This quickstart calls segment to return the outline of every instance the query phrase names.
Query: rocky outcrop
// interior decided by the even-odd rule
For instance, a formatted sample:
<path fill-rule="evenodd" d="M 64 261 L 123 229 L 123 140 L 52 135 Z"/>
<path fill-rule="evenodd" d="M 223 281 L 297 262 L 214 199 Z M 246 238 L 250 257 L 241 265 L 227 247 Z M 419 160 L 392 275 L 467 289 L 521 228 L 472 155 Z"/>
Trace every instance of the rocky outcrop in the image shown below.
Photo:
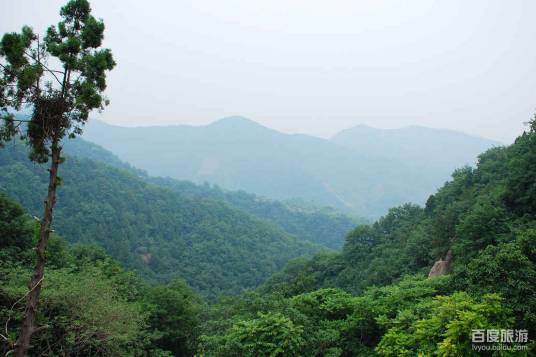
<path fill-rule="evenodd" d="M 449 250 L 446 255 L 445 260 L 441 259 L 435 262 L 429 273 L 428 278 L 431 278 L 446 275 L 450 273 L 452 265 L 452 254 L 451 250 Z"/>

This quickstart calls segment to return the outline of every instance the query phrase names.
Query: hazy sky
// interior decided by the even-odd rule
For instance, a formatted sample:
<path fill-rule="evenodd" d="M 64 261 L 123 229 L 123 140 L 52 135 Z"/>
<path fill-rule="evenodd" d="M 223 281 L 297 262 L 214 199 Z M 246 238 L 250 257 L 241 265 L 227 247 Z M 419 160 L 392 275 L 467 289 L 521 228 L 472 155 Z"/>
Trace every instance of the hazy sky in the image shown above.
<path fill-rule="evenodd" d="M 279 130 L 329 136 L 342 129 L 362 123 L 381 128 L 389 128 L 413 125 L 455 129 L 511 143 L 536 110 L 536 0 L 461 1 L 301 0 L 234 0 L 218 1 L 188 0 L 162 1 L 92 0 L 91 4 L 97 17 L 102 18 L 107 26 L 105 44 L 113 50 L 119 66 L 110 74 L 107 94 L 112 103 L 102 115 L 93 115 L 117 125 L 204 124 L 225 116 L 242 115 Z M 66 1 L 52 0 L 0 0 L 0 33 L 18 30 L 24 23 L 41 32 L 50 24 L 58 21 L 59 8 Z"/>

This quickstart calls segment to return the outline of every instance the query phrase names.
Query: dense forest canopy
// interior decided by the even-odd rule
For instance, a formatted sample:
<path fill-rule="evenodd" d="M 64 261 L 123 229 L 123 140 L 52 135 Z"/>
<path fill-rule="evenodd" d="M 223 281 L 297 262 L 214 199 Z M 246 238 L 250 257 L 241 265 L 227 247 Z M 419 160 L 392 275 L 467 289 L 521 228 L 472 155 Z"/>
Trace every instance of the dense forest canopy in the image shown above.
<path fill-rule="evenodd" d="M 338 249 L 342 248 L 345 236 L 356 224 L 368 222 L 365 218 L 346 215 L 330 207 L 317 206 L 300 199 L 296 199 L 281 201 L 273 200 L 244 191 L 230 191 L 215 185 L 211 185 L 206 182 L 201 185 L 188 181 L 173 179 L 169 177 L 158 177 L 150 176 L 144 171 L 134 167 L 118 158 L 112 153 L 95 144 L 79 139 L 65 142 L 65 148 L 68 155 L 86 158 L 129 171 L 150 183 L 170 189 L 185 196 L 211 199 L 225 202 L 227 205 L 246 212 L 258 218 L 269 221 L 277 225 L 287 232 L 301 240 L 306 240 L 333 249 Z"/>
<path fill-rule="evenodd" d="M 229 206 L 239 209 L 257 217 L 274 223 L 290 234 L 302 240 L 306 240 L 329 248 L 338 250 L 342 248 L 345 236 L 357 223 L 366 223 L 368 219 L 350 217 L 330 207 L 317 207 L 308 203 L 298 200 L 279 201 L 265 198 L 243 191 L 231 191 L 225 190 L 216 185 L 212 186 L 208 184 L 202 185 L 197 185 L 189 181 L 179 181 L 170 178 L 148 177 L 149 182 L 171 189 L 184 195 L 196 197 L 203 197 L 225 202 Z"/>
<path fill-rule="evenodd" d="M 231 191 L 223 189 L 216 185 L 210 185 L 206 183 L 199 185 L 189 181 L 181 181 L 166 177 L 167 178 L 149 176 L 145 171 L 136 168 L 121 160 L 112 153 L 93 143 L 78 138 L 64 142 L 64 149 L 67 155 L 91 160 L 124 170 L 153 185 L 169 189 L 187 197 L 200 198 L 221 201 L 229 206 L 245 212 L 262 220 L 268 221 L 278 226 L 288 233 L 299 239 L 309 241 L 333 249 L 341 249 L 344 242 L 344 237 L 356 224 L 368 222 L 364 218 L 348 216 L 330 207 L 319 207 L 298 199 L 283 201 L 272 200 L 243 191 Z"/>
<path fill-rule="evenodd" d="M 198 291 L 213 298 L 221 294 L 235 294 L 246 288 L 256 287 L 272 273 L 281 268 L 289 259 L 318 251 L 322 247 L 294 237 L 275 224 L 228 206 L 223 202 L 201 197 L 183 195 L 147 182 L 133 172 L 82 158 L 68 157 L 63 168 L 63 183 L 58 198 L 55 229 L 70 242 L 97 243 L 129 269 L 135 269 L 148 279 L 154 281 L 168 281 L 181 277 Z M 34 215 L 41 207 L 41 199 L 37 192 L 46 185 L 46 173 L 41 167 L 26 160 L 27 153 L 22 144 L 13 142 L 0 151 L 0 189 L 19 201 Z"/>
<path fill-rule="evenodd" d="M 198 316 L 203 307 L 203 301 L 180 279 L 169 284 L 152 287 L 136 274 L 126 271 L 101 248 L 94 245 L 69 245 L 60 237 L 52 235 L 48 252 L 48 266 L 38 323 L 45 327 L 33 337 L 31 355 L 104 356 L 136 355 L 165 356 L 190 354 L 194 351 L 195 329 L 198 323 Z M 21 318 L 21 299 L 26 293 L 26 285 L 29 278 L 37 227 L 35 221 L 17 204 L 0 193 L 0 275 L 0 318 L 3 326 L 0 352 L 3 356 L 14 344 L 18 325 Z"/>
<path fill-rule="evenodd" d="M 534 339 L 530 332 L 536 328 L 536 195 L 536 121 L 512 146 L 491 149 L 481 155 L 476 168 L 467 167 L 456 170 L 450 180 L 421 207 L 409 204 L 394 208 L 374 224 L 357 226 L 348 236 L 342 252 L 322 252 L 313 257 L 293 260 L 280 272 L 274 275 L 259 288 L 231 298 L 222 297 L 215 303 L 207 303 L 179 280 L 152 288 L 135 274 L 127 272 L 101 249 L 88 244 L 69 246 L 56 236 L 50 248 L 51 272 L 49 282 L 52 291 L 45 295 L 44 311 L 40 319 L 50 327 L 36 337 L 35 350 L 48 353 L 60 349 L 72 354 L 90 351 L 104 355 L 191 355 L 195 353 L 211 356 L 299 356 L 304 355 L 327 356 L 410 356 L 419 355 L 476 356 L 482 354 L 474 350 L 471 338 L 473 329 L 516 330 L 516 341 L 504 345 L 519 350 L 502 350 L 505 355 L 533 355 Z M 22 295 L 36 225 L 20 206 L 2 196 L 0 217 L 2 269 L 0 295 L 2 303 L 1 318 L 9 320 L 10 331 L 16 328 L 21 310 L 9 308 Z M 448 275 L 426 278 L 433 262 L 450 254 L 453 259 Z M 103 314 L 113 313 L 117 320 L 115 324 L 108 324 Z M 98 337 L 103 331 L 110 337 L 104 344 Z M 81 328 L 74 330 L 68 329 L 75 321 Z M 91 308 L 85 305 L 89 298 L 96 303 Z M 84 293 L 90 285 L 91 296 Z"/>

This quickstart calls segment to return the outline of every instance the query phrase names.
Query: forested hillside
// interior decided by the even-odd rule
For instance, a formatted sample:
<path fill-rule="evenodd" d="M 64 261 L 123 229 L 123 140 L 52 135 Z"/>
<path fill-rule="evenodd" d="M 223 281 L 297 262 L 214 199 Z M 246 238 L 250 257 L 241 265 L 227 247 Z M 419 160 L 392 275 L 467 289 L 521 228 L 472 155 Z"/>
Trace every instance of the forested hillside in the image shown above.
<path fill-rule="evenodd" d="M 66 1 L 56 12 L 57 1 L 0 1 L 0 357 L 536 357 L 536 114 L 525 122 L 534 107 L 536 48 L 531 44 L 536 30 L 536 2 L 483 2 L 283 1 L 192 1 L 128 2 L 77 0 Z M 258 117 L 259 122 L 237 115 L 206 121 L 235 113 Z"/>
<path fill-rule="evenodd" d="M 196 330 L 204 303 L 182 280 L 176 280 L 168 284 L 152 287 L 134 273 L 126 271 L 101 248 L 93 245 L 69 245 L 57 235 L 52 235 L 48 251 L 48 263 L 38 321 L 39 326 L 45 326 L 34 336 L 30 355 L 69 356 L 144 356 L 162 357 L 191 355 L 195 352 Z M 0 352 L 2 356 L 12 349 L 20 325 L 21 311 L 29 277 L 34 259 L 34 247 L 38 225 L 21 207 L 0 193 L 0 319 L 2 326 L 0 337 Z"/>
<path fill-rule="evenodd" d="M 267 197 L 281 200 L 301 198 L 321 206 L 330 206 L 361 217 L 376 218 L 386 213 L 388 208 L 408 202 L 423 204 L 427 197 L 445 182 L 454 168 L 474 163 L 478 154 L 496 144 L 492 141 L 451 132 L 432 131 L 425 136 L 416 135 L 391 141 L 382 152 L 376 145 L 353 147 L 354 140 L 328 140 L 300 134 L 289 135 L 262 126 L 253 121 L 239 117 L 229 117 L 205 126 L 181 126 L 125 128 L 94 121 L 85 129 L 84 138 L 100 145 L 116 154 L 121 159 L 153 175 L 193 181 L 197 183 L 209 182 L 230 190 L 243 190 Z M 412 147 L 419 152 L 429 141 L 437 143 L 430 152 L 427 162 L 416 156 L 406 147 Z M 441 158 L 429 159 L 433 152 L 440 152 Z M 458 148 L 451 152 L 448 148 Z"/>
<path fill-rule="evenodd" d="M 97 350 L 100 355 L 205 356 L 411 356 L 423 355 L 474 356 L 495 354 L 474 350 L 473 329 L 512 330 L 512 342 L 490 342 L 484 345 L 501 349 L 501 355 L 534 356 L 535 340 L 531 332 L 536 329 L 536 153 L 536 121 L 532 121 L 530 129 L 508 147 L 494 148 L 482 154 L 476 168 L 466 167 L 455 171 L 452 178 L 421 207 L 409 204 L 394 208 L 377 222 L 356 227 L 349 235 L 341 253 L 324 252 L 313 257 L 293 260 L 284 270 L 272 276 L 261 288 L 208 305 L 179 280 L 151 288 L 134 274 L 126 272 L 100 249 L 86 245 L 67 246 L 56 236 L 49 249 L 49 267 L 39 323 L 48 327 L 34 336 L 34 351 L 43 354 L 63 353 L 85 355 Z M 31 262 L 35 222 L 19 207 L 0 194 L 0 307 L 0 318 L 7 323 L 7 331 L 16 331 L 20 322 L 16 301 L 23 296 Z M 65 169 L 65 180 L 77 178 L 87 197 L 83 202 L 78 195 L 79 212 L 90 214 L 94 195 L 83 174 L 69 174 L 74 169 L 82 169 L 96 181 L 105 196 L 113 195 L 105 186 L 115 182 L 112 173 L 120 177 L 130 174 L 94 162 L 71 158 Z M 39 186 L 38 175 L 17 156 L 26 154 L 18 146 L 10 146 L 2 162 L 14 176 L 2 171 L 3 180 L 15 177 L 32 189 Z M 137 203 L 138 191 L 125 191 L 127 186 L 117 186 L 114 191 L 119 200 L 128 200 L 134 208 L 125 211 L 130 215 L 144 211 Z M 133 181 L 155 196 L 160 206 L 170 209 L 160 192 L 171 193 L 143 182 Z M 426 277 L 431 267 L 442 256 L 449 265 L 445 275 Z M 91 216 L 91 221 L 81 221 L 80 225 L 93 229 L 92 220 L 102 224 L 113 212 L 110 207 L 96 206 L 107 214 Z M 117 227 L 132 227 L 134 221 L 112 219 Z M 231 222 L 235 215 L 221 213 L 219 222 Z M 193 277 L 192 286 L 200 286 L 196 279 L 205 279 L 204 274 Z M 64 218 L 65 210 L 58 209 L 58 221 Z M 95 167 L 108 173 L 100 179 Z M 190 219 L 196 220 L 195 212 L 190 205 Z M 75 195 L 66 185 L 61 189 L 70 195 Z M 167 248 L 163 239 L 151 241 Z M 84 229 L 77 229 L 76 234 L 85 237 Z M 21 199 L 31 194 L 20 190 Z M 214 268 L 205 264 L 203 272 Z M 219 284 L 209 279 L 207 284 Z M 131 231 L 120 231 L 128 236 Z"/>
<path fill-rule="evenodd" d="M 379 356 L 402 356 L 431 355 L 456 356 L 497 355 L 473 350 L 472 329 L 511 329 L 517 335 L 502 345 L 504 355 L 534 355 L 536 320 L 536 123 L 533 119 L 529 129 L 510 146 L 491 149 L 479 156 L 478 168 L 464 167 L 455 171 L 451 180 L 427 200 L 425 207 L 406 205 L 391 209 L 389 213 L 373 224 L 360 226 L 350 233 L 341 254 L 321 254 L 311 259 L 294 260 L 283 271 L 273 276 L 257 293 L 243 295 L 241 299 L 228 300 L 214 307 L 205 325 L 200 347 L 208 355 L 227 356 L 277 354 L 278 346 L 284 346 L 285 355 Z M 426 277 L 432 266 L 440 257 L 447 268 L 445 275 Z M 489 346 L 499 348 L 501 344 L 490 341 Z M 520 333 L 528 333 L 527 338 L 518 338 Z"/>
<path fill-rule="evenodd" d="M 536 134 L 533 129 L 517 139 L 515 145 L 491 149 L 480 155 L 477 169 L 469 167 L 460 168 L 453 173 L 452 180 L 447 183 L 435 194 L 430 196 L 424 208 L 408 204 L 391 209 L 388 214 L 373 224 L 360 226 L 348 235 L 342 254 L 320 259 L 334 259 L 330 265 L 339 267 L 337 273 L 321 274 L 312 286 L 334 285 L 359 293 L 365 286 L 389 284 L 407 273 L 426 272 L 438 258 L 446 258 L 448 251 L 452 253 L 454 267 L 462 269 L 476 259 L 482 259 L 483 252 L 493 252 L 491 246 L 502 247 L 506 244 L 513 244 L 517 236 L 536 227 L 534 203 L 536 188 L 535 162 L 536 158 Z M 305 265 L 314 265 L 312 260 Z"/>
<path fill-rule="evenodd" d="M 233 191 L 225 190 L 216 185 L 210 185 L 206 183 L 201 186 L 190 181 L 181 181 L 167 177 L 154 177 L 122 161 L 113 154 L 99 146 L 78 138 L 66 141 L 65 148 L 67 155 L 85 158 L 100 162 L 119 168 L 127 170 L 144 180 L 160 187 L 164 187 L 186 196 L 217 200 L 259 218 L 275 224 L 288 233 L 301 240 L 306 240 L 333 249 L 342 249 L 345 235 L 358 223 L 363 223 L 367 220 L 361 218 L 353 218 L 328 207 L 317 207 L 302 200 L 282 201 L 271 200 L 243 191 Z"/>
<path fill-rule="evenodd" d="M 184 279 L 195 289 L 212 298 L 224 294 L 238 294 L 242 289 L 256 287 L 272 273 L 278 270 L 291 258 L 318 251 L 320 247 L 295 238 L 276 225 L 210 199 L 185 196 L 149 183 L 128 170 L 118 169 L 98 162 L 69 156 L 61 173 L 63 183 L 59 192 L 54 229 L 70 242 L 97 243 L 127 268 L 137 270 L 150 280 L 164 282 L 180 277 Z M 26 149 L 20 143 L 9 143 L 0 152 L 0 190 L 24 205 L 31 213 L 37 215 L 42 206 L 41 192 L 46 192 L 46 170 L 41 166 L 28 161 Z"/>
<path fill-rule="evenodd" d="M 346 234 L 355 227 L 356 223 L 363 223 L 368 221 L 362 218 L 353 218 L 328 207 L 319 208 L 307 203 L 296 201 L 287 201 L 283 202 L 274 200 L 266 199 L 244 191 L 227 191 L 217 186 L 203 185 L 197 185 L 188 181 L 180 181 L 170 178 L 148 177 L 149 182 L 171 189 L 184 195 L 208 198 L 224 202 L 230 206 L 241 210 L 257 217 L 274 223 L 290 234 L 302 240 L 306 240 L 329 248 L 338 250 L 342 248 Z"/>

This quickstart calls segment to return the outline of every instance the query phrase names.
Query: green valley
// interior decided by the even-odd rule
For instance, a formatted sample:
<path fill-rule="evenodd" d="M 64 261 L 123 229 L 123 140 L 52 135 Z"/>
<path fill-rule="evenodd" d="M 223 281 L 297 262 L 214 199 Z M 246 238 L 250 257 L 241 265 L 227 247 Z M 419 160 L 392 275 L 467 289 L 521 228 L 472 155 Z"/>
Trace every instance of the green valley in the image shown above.
<path fill-rule="evenodd" d="M 88 0 L 64 0 L 58 14 L 54 1 L 0 1 L 0 357 L 471 357 L 536 356 L 536 117 L 533 113 L 536 51 L 531 45 L 536 26 L 531 16 L 536 10 L 536 2 L 397 2 L 173 1 L 151 2 Z"/>
<path fill-rule="evenodd" d="M 70 242 L 96 243 L 105 248 L 108 253 L 123 263 L 125 267 L 139 271 L 147 278 L 154 281 L 169 281 L 180 276 L 197 290 L 213 298 L 221 294 L 238 294 L 243 288 L 254 288 L 271 274 L 279 269 L 291 258 L 318 251 L 321 247 L 292 236 L 276 225 L 209 198 L 189 197 L 146 182 L 129 169 L 119 169 L 103 163 L 82 158 L 68 157 L 62 175 L 63 182 L 58 199 L 55 230 Z M 39 193 L 46 188 L 46 171 L 42 166 L 30 163 L 24 146 L 18 143 L 9 143 L 0 153 L 0 189 L 24 205 L 33 215 L 38 214 L 41 204 Z"/>

